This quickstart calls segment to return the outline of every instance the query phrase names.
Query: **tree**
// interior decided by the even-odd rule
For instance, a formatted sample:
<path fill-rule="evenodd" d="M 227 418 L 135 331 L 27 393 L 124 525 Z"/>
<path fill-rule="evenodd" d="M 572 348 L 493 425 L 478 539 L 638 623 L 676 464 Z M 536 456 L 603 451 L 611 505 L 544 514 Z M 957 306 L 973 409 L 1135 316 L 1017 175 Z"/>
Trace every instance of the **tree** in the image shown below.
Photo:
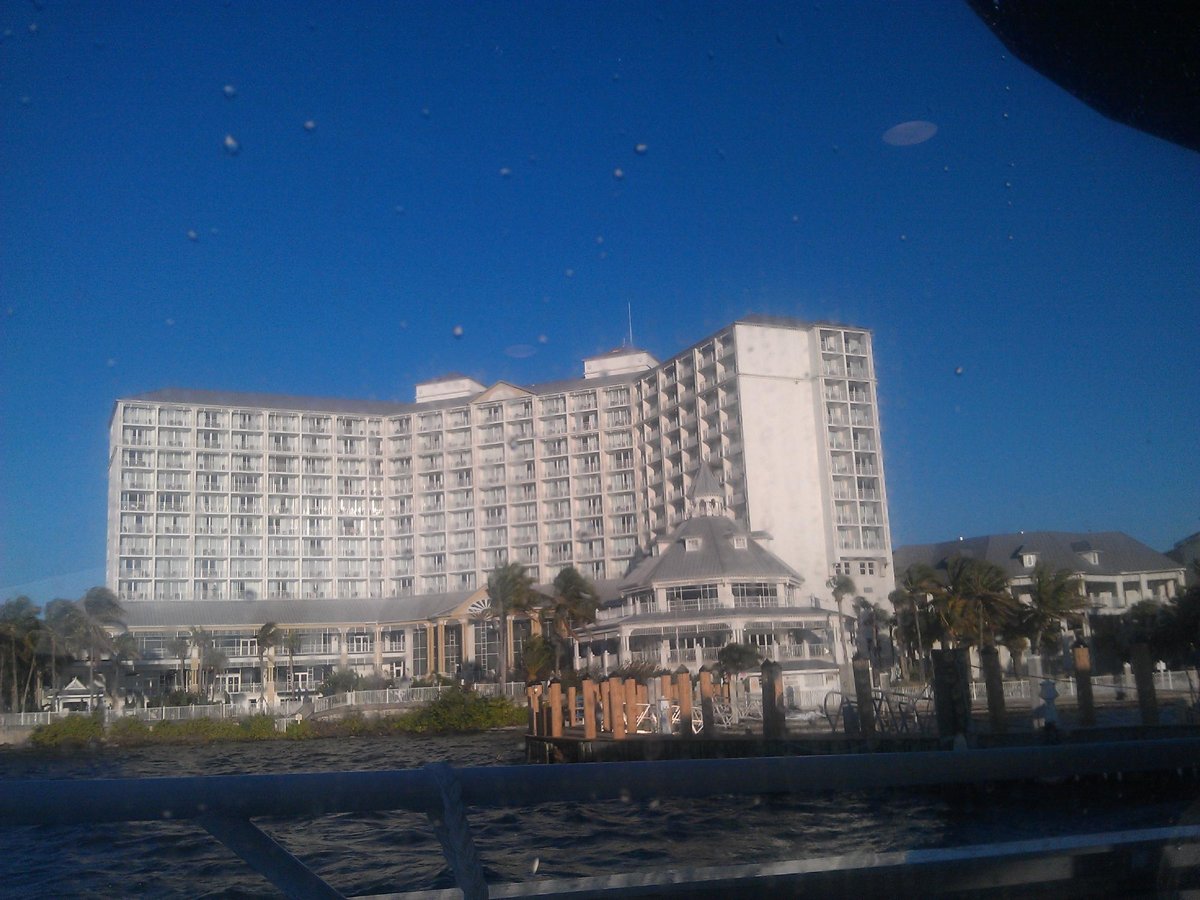
<path fill-rule="evenodd" d="M 551 640 L 554 648 L 554 674 L 561 677 L 562 659 L 569 640 L 578 638 L 576 627 L 595 622 L 598 600 L 593 583 L 571 565 L 560 571 L 553 581 L 554 595 L 548 607 Z"/>
<path fill-rule="evenodd" d="M 761 663 L 762 655 L 758 648 L 751 645 L 736 643 L 729 643 L 720 648 L 717 657 L 717 665 L 725 677 L 733 676 L 741 672 L 757 668 Z"/>
<path fill-rule="evenodd" d="M 0 658 L 0 687 L 8 679 L 11 699 L 9 707 L 12 712 L 23 711 L 29 690 L 21 691 L 21 684 L 30 682 L 36 662 L 36 648 L 40 623 L 38 619 L 39 610 L 28 597 L 20 596 L 7 600 L 0 608 L 0 637 L 7 652 L 7 674 L 4 659 Z M 27 677 L 22 678 L 22 672 L 28 672 Z"/>
<path fill-rule="evenodd" d="M 1060 649 L 1050 636 L 1061 630 L 1061 624 L 1079 615 L 1086 605 L 1086 599 L 1081 592 L 1079 579 L 1068 569 L 1053 571 L 1046 565 L 1038 563 L 1031 574 L 1030 594 L 1027 604 L 1023 604 L 1019 611 L 1020 632 L 1030 640 L 1031 652 L 1039 653 L 1048 648 Z"/>
<path fill-rule="evenodd" d="M 191 651 L 193 677 L 193 684 L 198 695 L 211 697 L 205 675 L 209 659 L 208 655 L 214 646 L 213 638 L 210 632 L 198 626 L 190 626 L 188 639 Z"/>
<path fill-rule="evenodd" d="M 854 595 L 857 591 L 855 583 L 850 576 L 843 574 L 837 574 L 829 578 L 826 583 L 832 594 L 836 607 L 838 628 L 839 632 L 844 634 L 846 616 L 843 606 L 843 601 L 845 597 Z M 847 642 L 843 636 L 843 645 Z"/>
<path fill-rule="evenodd" d="M 489 600 L 488 615 L 497 619 L 500 627 L 499 678 L 501 686 L 507 683 L 509 655 L 508 622 L 513 613 L 526 610 L 531 606 L 533 581 L 528 575 L 524 566 L 519 563 L 509 563 L 494 570 L 488 577 L 487 593 Z"/>
<path fill-rule="evenodd" d="M 166 650 L 179 662 L 179 675 L 177 689 L 185 692 L 187 685 L 185 673 L 185 665 L 191 650 L 191 643 L 188 638 L 177 636 L 168 642 Z"/>
<path fill-rule="evenodd" d="M 519 661 L 519 667 L 523 674 L 526 682 L 540 681 L 550 669 L 555 659 L 555 648 L 547 639 L 539 635 L 534 635 L 527 640 L 523 646 Z"/>
<path fill-rule="evenodd" d="M 136 660 L 141 658 L 141 651 L 133 634 L 125 631 L 115 637 L 112 642 L 111 657 L 113 668 L 114 677 L 112 690 L 115 696 L 119 696 L 121 692 L 121 664 L 126 660 Z"/>
<path fill-rule="evenodd" d="M 88 653 L 89 681 L 89 691 L 94 686 L 96 662 L 103 653 L 111 653 L 113 648 L 113 631 L 124 631 L 124 610 L 113 592 L 106 587 L 92 587 L 77 604 L 78 614 L 73 617 L 76 645 Z"/>
<path fill-rule="evenodd" d="M 291 690 L 295 691 L 296 687 L 295 683 L 294 662 L 295 656 L 302 648 L 302 633 L 298 631 L 289 629 L 283 635 L 281 639 L 281 645 L 288 655 L 289 671 L 289 686 Z"/>
<path fill-rule="evenodd" d="M 933 593 L 932 605 L 948 639 L 959 646 L 992 645 L 996 644 L 996 635 L 1015 624 L 1020 605 L 1008 591 L 1007 576 L 999 566 L 989 562 L 966 557 L 954 557 L 946 563 L 946 583 L 938 583 Z"/>
<path fill-rule="evenodd" d="M 895 610 L 898 636 L 906 649 L 906 655 L 913 657 L 918 661 L 922 679 L 927 678 L 925 641 L 934 639 L 939 635 L 938 622 L 929 609 L 929 601 L 938 585 L 935 569 L 927 565 L 918 563 L 909 566 L 904 573 L 897 588 L 889 596 Z"/>
<path fill-rule="evenodd" d="M 57 663 L 60 656 L 65 657 L 70 656 L 72 620 L 77 613 L 74 601 L 58 598 L 47 603 L 43 611 L 43 624 L 44 642 L 49 645 L 50 685 L 52 690 L 57 690 L 59 686 Z"/>
<path fill-rule="evenodd" d="M 274 651 L 282 639 L 282 633 L 277 624 L 273 622 L 266 622 L 261 626 L 256 635 L 257 652 L 261 674 L 260 681 L 260 699 L 265 705 L 266 699 L 266 686 L 269 680 L 273 685 L 274 679 Z M 266 657 L 268 665 L 264 667 L 264 657 Z"/>

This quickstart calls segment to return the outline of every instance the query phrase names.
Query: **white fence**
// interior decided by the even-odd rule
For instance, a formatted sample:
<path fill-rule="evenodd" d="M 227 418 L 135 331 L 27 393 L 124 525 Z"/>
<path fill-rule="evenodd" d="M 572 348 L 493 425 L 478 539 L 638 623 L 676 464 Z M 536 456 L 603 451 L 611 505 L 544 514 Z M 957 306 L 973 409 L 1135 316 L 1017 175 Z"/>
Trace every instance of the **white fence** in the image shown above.
<path fill-rule="evenodd" d="M 358 690 L 315 699 L 313 706 L 314 713 L 325 712 L 336 708 L 381 705 L 404 705 L 430 702 L 452 688 L 448 686 L 431 687 L 397 688 L 374 690 Z M 512 683 L 502 686 L 498 684 L 480 683 L 473 686 L 474 691 L 483 696 L 524 697 L 525 685 L 521 683 Z"/>
<path fill-rule="evenodd" d="M 1006 700 L 1039 700 L 1042 680 L 1052 680 L 1060 697 L 1074 698 L 1076 694 L 1076 679 L 1068 674 L 1055 677 L 1010 679 L 1003 681 L 1004 696 Z M 1186 696 L 1194 700 L 1198 683 L 1196 669 L 1155 672 L 1153 677 L 1156 692 Z M 1125 695 L 1131 698 L 1136 696 L 1136 686 L 1132 674 L 1092 676 L 1093 694 L 1097 700 L 1111 699 Z M 986 699 L 985 682 L 973 680 L 970 684 L 972 701 Z"/>

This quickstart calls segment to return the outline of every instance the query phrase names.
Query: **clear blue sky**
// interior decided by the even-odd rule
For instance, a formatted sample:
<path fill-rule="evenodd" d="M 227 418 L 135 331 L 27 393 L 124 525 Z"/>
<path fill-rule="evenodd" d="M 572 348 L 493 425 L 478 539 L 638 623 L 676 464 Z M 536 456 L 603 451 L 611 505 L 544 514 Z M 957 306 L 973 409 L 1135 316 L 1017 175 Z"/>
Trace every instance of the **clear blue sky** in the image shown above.
<path fill-rule="evenodd" d="M 617 4 L 47 3 L 0 6 L 0 586 L 99 569 L 104 559 L 108 419 L 115 397 L 170 386 L 411 400 L 413 382 L 455 368 L 482 379 L 527 382 L 577 375 L 580 357 L 621 343 L 631 302 L 636 343 L 665 355 L 749 311 L 846 321 L 874 329 L 893 535 L 896 545 L 1018 529 L 1123 530 L 1161 550 L 1200 527 L 1197 346 L 1200 273 L 1200 156 L 1105 119 L 1011 57 L 964 5 L 948 3 Z M 884 142 L 887 129 L 913 119 L 935 123 L 936 135 L 911 147 Z"/>

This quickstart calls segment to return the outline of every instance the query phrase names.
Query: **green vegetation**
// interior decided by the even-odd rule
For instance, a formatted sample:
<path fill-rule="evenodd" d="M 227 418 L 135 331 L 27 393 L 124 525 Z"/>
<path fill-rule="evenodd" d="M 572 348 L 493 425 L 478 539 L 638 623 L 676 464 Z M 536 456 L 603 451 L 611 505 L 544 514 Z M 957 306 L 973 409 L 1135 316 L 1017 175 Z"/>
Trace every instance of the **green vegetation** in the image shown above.
<path fill-rule="evenodd" d="M 153 744 L 204 744 L 218 742 L 241 742 L 283 739 L 298 740 L 332 737 L 473 732 L 525 724 L 526 710 L 505 699 L 484 697 L 470 691 L 453 689 L 421 708 L 397 715 L 368 718 L 356 713 L 340 719 L 306 720 L 288 723 L 286 731 L 276 731 L 276 720 L 270 716 L 258 715 L 237 719 L 196 719 L 184 721 L 150 722 L 131 717 L 119 719 L 106 728 L 97 716 L 75 715 L 35 728 L 30 742 L 35 748 L 58 750 L 77 749 L 102 745 L 125 747 Z"/>

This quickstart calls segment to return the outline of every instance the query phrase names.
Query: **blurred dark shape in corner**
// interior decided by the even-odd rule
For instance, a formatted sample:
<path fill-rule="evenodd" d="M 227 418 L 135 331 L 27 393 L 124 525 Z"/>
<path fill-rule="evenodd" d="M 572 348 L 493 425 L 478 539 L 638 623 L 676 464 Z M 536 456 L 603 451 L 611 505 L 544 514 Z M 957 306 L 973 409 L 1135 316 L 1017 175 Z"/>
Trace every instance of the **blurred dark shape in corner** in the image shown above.
<path fill-rule="evenodd" d="M 1105 116 L 1200 153 L 1200 1 L 1181 0 L 965 0 L 970 7 L 1014 55 Z"/>

